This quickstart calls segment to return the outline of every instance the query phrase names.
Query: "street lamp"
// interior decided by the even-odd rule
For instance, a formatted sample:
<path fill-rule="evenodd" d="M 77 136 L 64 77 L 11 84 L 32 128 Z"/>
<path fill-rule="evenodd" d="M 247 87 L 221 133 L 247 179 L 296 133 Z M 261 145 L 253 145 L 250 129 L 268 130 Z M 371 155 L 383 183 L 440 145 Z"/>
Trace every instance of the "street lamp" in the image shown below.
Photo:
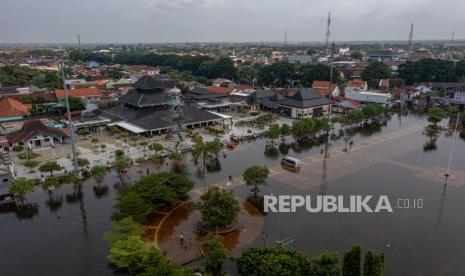
<path fill-rule="evenodd" d="M 70 134 L 72 150 L 73 158 L 74 173 L 78 176 L 79 170 L 78 163 L 77 154 L 74 135 L 74 127 L 72 123 L 71 113 L 69 103 L 68 93 L 65 81 L 65 72 L 64 74 L 65 65 L 63 60 L 59 60 L 58 63 L 58 68 L 60 69 L 61 73 L 62 81 L 63 85 L 65 102 L 68 120 L 68 126 Z"/>

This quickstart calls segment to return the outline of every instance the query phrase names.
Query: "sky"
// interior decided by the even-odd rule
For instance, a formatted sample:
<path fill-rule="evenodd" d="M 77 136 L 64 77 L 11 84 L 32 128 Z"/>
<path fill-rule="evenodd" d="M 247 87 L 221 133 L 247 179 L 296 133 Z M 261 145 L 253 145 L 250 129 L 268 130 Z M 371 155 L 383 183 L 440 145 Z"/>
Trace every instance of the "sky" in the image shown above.
<path fill-rule="evenodd" d="M 414 22 L 414 39 L 451 39 L 453 29 L 457 38 L 465 38 L 465 0 L 459 0 L 0 0 L 0 43 L 76 43 L 78 32 L 83 43 L 120 43 L 199 42 L 238 42 L 283 41 L 285 29 L 289 41 L 324 41 L 325 37 L 327 15 L 331 11 L 332 21 L 332 41 L 407 40 L 410 30 L 410 24 Z"/>

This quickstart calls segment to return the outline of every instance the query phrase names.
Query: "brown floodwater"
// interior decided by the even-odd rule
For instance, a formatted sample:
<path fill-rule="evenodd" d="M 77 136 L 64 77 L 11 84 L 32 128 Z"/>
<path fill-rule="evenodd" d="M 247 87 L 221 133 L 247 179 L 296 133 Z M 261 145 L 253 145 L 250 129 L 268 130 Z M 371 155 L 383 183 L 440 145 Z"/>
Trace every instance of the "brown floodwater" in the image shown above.
<path fill-rule="evenodd" d="M 252 245 L 271 245 L 286 238 L 295 239 L 295 247 L 311 257 L 325 251 L 343 251 L 358 243 L 364 248 L 387 253 L 386 275 L 465 275 L 465 236 L 465 183 L 443 184 L 428 173 L 444 170 L 448 162 L 453 137 L 442 134 L 438 137 L 436 150 L 424 152 L 423 145 L 428 138 L 419 130 L 400 138 L 355 152 L 335 156 L 323 165 L 319 163 L 296 174 L 271 176 L 266 186 L 261 187 L 262 194 L 285 194 L 384 195 L 394 199 L 420 197 L 424 199 L 424 208 L 397 210 L 392 213 L 368 214 L 308 213 L 302 210 L 292 214 L 268 214 L 263 217 L 263 226 L 261 232 L 249 241 Z M 42 188 L 27 196 L 27 205 L 22 208 L 1 208 L 0 213 L 0 246 L 2 250 L 0 258 L 1 275 L 110 275 L 114 273 L 106 260 L 109 245 L 101 238 L 111 225 L 110 216 L 116 195 L 128 187 L 120 184 L 115 175 L 108 175 L 100 188 L 91 180 L 85 181 L 81 194 L 76 194 L 71 186 L 65 185 L 56 190 L 52 198 Z M 240 176 L 247 167 L 254 165 L 278 166 L 286 149 L 290 155 L 303 159 L 309 156 L 320 156 L 321 145 L 292 145 L 275 154 L 264 153 L 265 141 L 255 140 L 241 145 L 221 159 L 222 171 L 207 175 L 208 184 L 223 181 L 229 176 Z M 428 124 L 423 117 L 414 115 L 399 117 L 395 115 L 386 125 L 355 133 L 351 137 L 356 145 L 363 140 L 374 138 L 400 130 Z M 465 172 L 465 142 L 459 139 L 456 144 L 452 167 L 453 172 Z M 202 187 L 202 181 L 197 178 L 195 168 L 188 162 L 185 171 L 196 183 L 196 187 Z M 233 191 L 243 200 L 250 195 L 250 187 L 240 186 Z M 196 214 L 189 209 L 175 221 L 180 225 Z M 344 139 L 332 140 L 330 149 L 344 146 Z M 136 167 L 129 174 L 129 183 L 140 176 Z M 234 268 L 227 266 L 231 273 L 235 274 Z M 247 225 L 245 231 L 253 226 Z"/>

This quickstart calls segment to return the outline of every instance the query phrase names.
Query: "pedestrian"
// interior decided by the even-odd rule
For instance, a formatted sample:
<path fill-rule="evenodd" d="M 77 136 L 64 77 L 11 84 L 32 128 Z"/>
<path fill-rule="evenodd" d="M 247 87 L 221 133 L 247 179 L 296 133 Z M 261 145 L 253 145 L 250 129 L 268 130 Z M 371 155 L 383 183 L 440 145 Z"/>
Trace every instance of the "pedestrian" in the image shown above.
<path fill-rule="evenodd" d="M 232 181 L 232 177 L 233 176 L 229 175 L 229 181 Z"/>
<path fill-rule="evenodd" d="M 324 150 L 325 149 L 321 148 L 320 153 L 322 156 L 324 154 Z"/>
<path fill-rule="evenodd" d="M 184 237 L 183 234 L 180 234 L 179 236 L 180 242 L 182 245 L 184 241 Z"/>
<path fill-rule="evenodd" d="M 353 140 L 351 140 L 349 144 L 349 148 L 351 149 L 353 145 Z"/>

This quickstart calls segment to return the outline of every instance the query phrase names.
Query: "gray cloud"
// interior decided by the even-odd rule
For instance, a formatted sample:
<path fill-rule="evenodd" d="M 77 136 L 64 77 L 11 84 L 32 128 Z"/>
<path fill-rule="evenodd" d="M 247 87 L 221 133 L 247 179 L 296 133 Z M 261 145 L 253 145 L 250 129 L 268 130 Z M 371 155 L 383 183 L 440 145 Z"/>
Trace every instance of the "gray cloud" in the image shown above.
<path fill-rule="evenodd" d="M 448 39 L 455 28 L 457 37 L 465 37 L 465 17 L 461 14 L 465 7 L 465 1 L 460 0 L 285 0 L 94 0 L 1 0 L 0 17 L 0 42 L 76 42 L 76 34 L 80 32 L 83 42 L 156 42 L 179 41 L 279 41 L 283 39 L 284 30 L 288 29 L 288 39 L 300 41 L 322 41 L 324 37 L 326 16 L 330 10 L 333 16 L 333 37 L 336 41 L 341 40 L 406 40 L 411 22 L 415 22 L 415 39 L 439 38 Z"/>

